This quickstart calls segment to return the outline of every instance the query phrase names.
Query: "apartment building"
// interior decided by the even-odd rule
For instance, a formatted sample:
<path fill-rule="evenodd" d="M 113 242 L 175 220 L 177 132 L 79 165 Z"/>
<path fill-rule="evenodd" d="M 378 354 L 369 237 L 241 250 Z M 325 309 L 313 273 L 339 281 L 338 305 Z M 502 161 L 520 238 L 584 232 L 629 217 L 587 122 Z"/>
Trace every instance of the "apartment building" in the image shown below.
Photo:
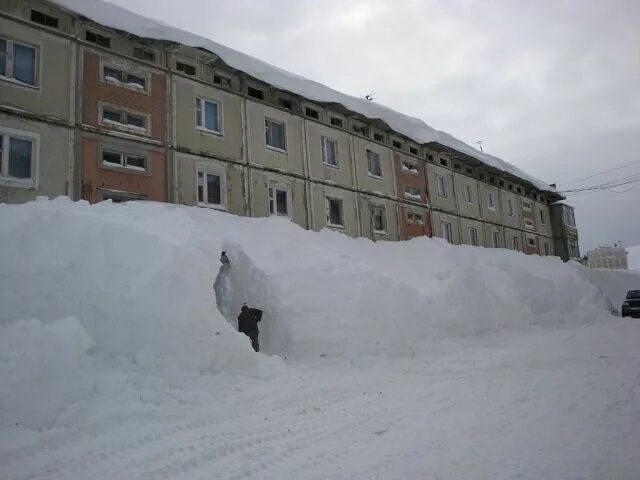
<path fill-rule="evenodd" d="M 148 25 L 159 38 L 150 38 L 141 31 L 129 32 L 118 7 L 90 0 L 72 10 L 64 7 L 66 1 L 14 0 L 0 4 L 0 130 L 5 161 L 0 168 L 0 202 L 25 202 L 39 195 L 63 195 L 92 202 L 148 199 L 197 206 L 252 216 L 280 216 L 311 230 L 330 228 L 354 237 L 365 236 L 375 240 L 405 240 L 420 236 L 439 236 L 450 242 L 492 248 L 510 248 L 530 254 L 553 255 L 562 250 L 562 242 L 571 231 L 556 228 L 550 206 L 563 198 L 555 189 L 523 173 L 503 161 L 479 152 L 449 135 L 440 134 L 422 122 L 367 101 L 349 97 L 198 37 L 179 40 L 181 33 L 143 18 L 130 24 Z M 109 27 L 101 22 L 106 8 L 118 12 L 108 16 Z"/>
<path fill-rule="evenodd" d="M 589 268 L 599 269 L 602 268 L 609 269 L 628 270 L 628 261 L 627 257 L 628 253 L 623 246 L 616 244 L 614 246 L 606 245 L 588 251 L 586 255 L 587 259 L 587 264 Z"/>
<path fill-rule="evenodd" d="M 560 257 L 565 261 L 572 260 L 580 260 L 580 253 L 578 239 L 578 235 L 573 207 L 561 202 L 551 205 L 551 225 L 553 236 L 555 254 Z"/>

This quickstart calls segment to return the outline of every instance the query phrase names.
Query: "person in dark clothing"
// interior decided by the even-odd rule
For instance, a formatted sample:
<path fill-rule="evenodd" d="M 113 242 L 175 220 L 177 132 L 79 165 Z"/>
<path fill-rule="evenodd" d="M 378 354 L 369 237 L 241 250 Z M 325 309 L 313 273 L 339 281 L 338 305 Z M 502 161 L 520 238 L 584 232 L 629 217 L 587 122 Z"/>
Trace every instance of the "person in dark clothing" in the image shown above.
<path fill-rule="evenodd" d="M 238 317 L 238 330 L 248 336 L 251 340 L 254 351 L 259 352 L 259 344 L 258 335 L 259 337 L 258 323 L 261 319 L 262 311 L 253 308 L 249 308 L 246 304 L 242 304 L 241 311 Z"/>

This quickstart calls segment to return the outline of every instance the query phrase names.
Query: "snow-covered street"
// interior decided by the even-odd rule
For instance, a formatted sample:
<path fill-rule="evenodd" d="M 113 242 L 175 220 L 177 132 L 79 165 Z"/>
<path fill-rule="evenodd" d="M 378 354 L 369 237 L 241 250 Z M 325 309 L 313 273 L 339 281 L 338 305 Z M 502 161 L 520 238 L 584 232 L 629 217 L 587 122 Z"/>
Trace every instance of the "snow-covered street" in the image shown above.
<path fill-rule="evenodd" d="M 88 206 L 61 200 L 1 208 L 0 240 L 4 243 L 0 325 L 0 478 L 5 479 L 396 479 L 637 479 L 640 462 L 640 322 L 609 315 L 606 300 L 577 267 L 505 251 L 449 246 L 435 239 L 389 244 L 350 239 L 331 232 L 311 233 L 277 220 L 253 220 L 158 204 Z M 243 298 L 265 309 L 263 332 L 265 353 L 253 354 L 248 340 L 216 311 L 212 288 L 218 252 L 224 247 L 231 254 L 234 294 L 232 312 Z M 482 283 L 483 274 L 500 280 Z M 31 227 L 47 235 L 29 235 Z"/>

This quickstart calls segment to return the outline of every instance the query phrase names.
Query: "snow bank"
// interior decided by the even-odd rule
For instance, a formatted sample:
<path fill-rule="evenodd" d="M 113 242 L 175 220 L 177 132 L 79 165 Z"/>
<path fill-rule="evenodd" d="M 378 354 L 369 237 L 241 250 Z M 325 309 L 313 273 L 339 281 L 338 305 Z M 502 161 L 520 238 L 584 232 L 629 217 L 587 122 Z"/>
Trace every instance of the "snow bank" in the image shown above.
<path fill-rule="evenodd" d="M 451 337 L 466 337 L 493 332 L 520 331 L 594 322 L 608 313 L 604 296 L 585 277 L 555 258 L 531 257 L 509 251 L 451 246 L 440 240 L 423 238 L 405 242 L 372 242 L 366 239 L 352 239 L 333 231 L 309 232 L 281 218 L 248 219 L 205 209 L 150 203 L 113 204 L 109 201 L 94 206 L 61 198 L 52 201 L 42 200 L 19 206 L 0 205 L 0 374 L 0 425 L 20 423 L 36 429 L 51 425 L 72 404 L 104 390 L 107 377 L 112 390 L 153 377 L 162 384 L 175 385 L 182 377 L 218 372 L 261 375 L 279 372 L 279 362 L 270 356 L 253 354 L 248 339 L 233 328 L 242 301 L 265 311 L 261 327 L 261 344 L 265 353 L 294 358 L 385 356 L 406 357 L 428 354 L 430 343 Z M 213 291 L 221 249 L 231 258 L 230 304 L 225 306 L 227 322 L 218 311 Z M 113 384 L 113 371 L 125 376 Z"/>
<path fill-rule="evenodd" d="M 631 271 L 607 269 L 592 269 L 586 268 L 581 265 L 576 265 L 576 269 L 586 278 L 600 290 L 610 303 L 612 312 L 618 315 L 628 290 L 636 290 L 640 289 L 640 273 Z"/>

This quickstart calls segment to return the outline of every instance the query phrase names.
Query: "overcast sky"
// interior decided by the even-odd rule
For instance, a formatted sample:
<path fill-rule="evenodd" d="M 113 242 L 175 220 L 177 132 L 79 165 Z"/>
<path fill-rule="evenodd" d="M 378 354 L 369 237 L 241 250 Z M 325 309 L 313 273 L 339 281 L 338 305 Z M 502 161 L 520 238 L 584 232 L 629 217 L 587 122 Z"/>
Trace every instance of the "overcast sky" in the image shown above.
<path fill-rule="evenodd" d="M 465 0 L 418 1 L 414 0 L 359 1 L 317 0 L 236 0 L 229 2 L 206 0 L 109 0 L 124 7 L 208 37 L 216 41 L 349 94 L 360 96 L 373 92 L 377 101 L 402 112 L 422 118 L 432 127 L 450 132 L 470 144 L 482 139 L 485 151 L 511 162 L 548 183 L 557 182 L 559 188 L 579 188 L 628 177 L 640 178 L 640 0 L 469 1 Z M 575 206 L 582 250 L 618 240 L 628 245 L 640 245 L 640 182 L 614 189 L 620 191 L 638 187 L 625 193 L 602 191 L 570 197 L 567 201 Z M 576 183 L 568 182 L 633 162 L 630 166 Z"/>

